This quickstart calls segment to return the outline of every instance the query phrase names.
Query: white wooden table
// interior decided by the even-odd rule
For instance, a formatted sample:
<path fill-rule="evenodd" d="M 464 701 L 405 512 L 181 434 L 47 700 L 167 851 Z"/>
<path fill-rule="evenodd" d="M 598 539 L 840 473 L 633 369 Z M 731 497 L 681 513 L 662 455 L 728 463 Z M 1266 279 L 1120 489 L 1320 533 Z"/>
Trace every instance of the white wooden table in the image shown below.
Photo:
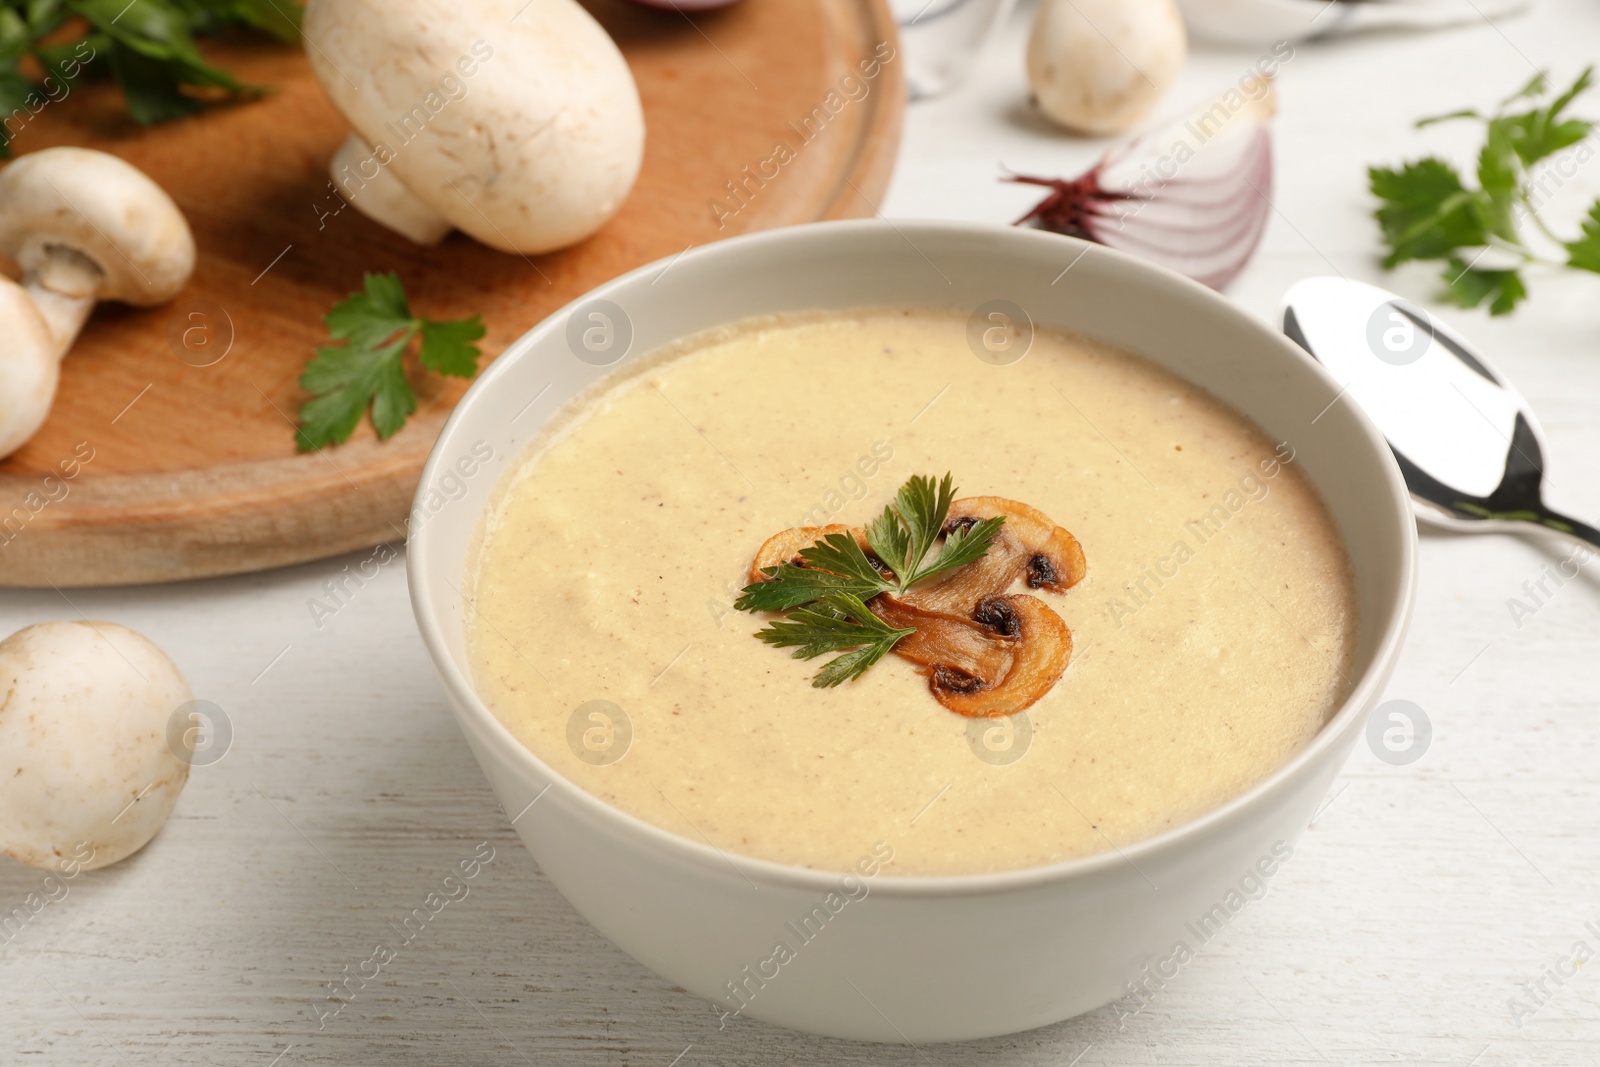
<path fill-rule="evenodd" d="M 1250 905 L 1146 1011 L 1124 1021 L 1110 1008 L 1037 1032 L 965 1046 L 879 1047 L 808 1038 L 746 1020 L 719 1033 L 711 1007 L 652 975 L 603 940 L 560 898 L 519 845 L 450 719 L 412 625 L 401 562 L 391 563 L 319 629 L 307 604 L 353 557 L 236 579 L 127 590 L 0 593 L 0 634 L 41 619 L 99 617 L 137 627 L 176 657 L 199 696 L 224 707 L 237 735 L 225 760 L 195 770 L 173 818 L 151 847 L 119 866 L 78 878 L 0 950 L 0 1064 L 81 1065 L 627 1064 L 654 1067 L 765 1063 L 1014 1064 L 1591 1064 L 1600 1060 L 1600 965 L 1575 971 L 1518 1025 L 1509 1003 L 1583 942 L 1600 954 L 1600 843 L 1600 587 L 1585 573 L 1517 627 L 1505 603 L 1562 553 L 1517 539 L 1425 536 L 1416 624 L 1391 693 L 1425 707 L 1436 733 L 1422 760 L 1397 769 L 1360 748 L 1266 898 Z M 1374 36 L 1301 46 L 1281 71 L 1276 210 L 1262 249 L 1231 295 L 1264 317 L 1290 282 L 1317 272 L 1380 280 L 1363 168 L 1425 151 L 1470 152 L 1466 129 L 1411 130 L 1413 117 L 1498 100 L 1544 65 L 1565 80 L 1600 53 L 1600 10 L 1584 0 L 1544 0 L 1528 16 L 1429 35 Z M 1008 220 L 1030 203 L 1030 191 L 996 183 L 997 167 L 1070 176 L 1089 164 L 1099 148 L 1054 136 L 1022 108 L 1021 13 L 958 96 L 912 108 L 899 176 L 883 209 L 890 215 Z M 1600 277 L 1535 277 L 1532 302 L 1511 319 L 1448 314 L 1494 356 L 1541 412 L 1551 440 L 1552 502 L 1594 520 L 1600 511 Z M 451 905 L 320 1032 L 312 1005 L 483 841 L 496 852 L 463 901 Z M 1255 52 L 1197 48 L 1169 105 L 1197 101 L 1238 78 Z M 42 885 L 40 872 L 0 863 L 0 907 L 8 909 Z M 1600 163 L 1570 181 L 1552 211 L 1574 215 L 1600 191 Z M 1430 305 L 1433 277 L 1423 269 L 1391 276 L 1388 285 Z"/>

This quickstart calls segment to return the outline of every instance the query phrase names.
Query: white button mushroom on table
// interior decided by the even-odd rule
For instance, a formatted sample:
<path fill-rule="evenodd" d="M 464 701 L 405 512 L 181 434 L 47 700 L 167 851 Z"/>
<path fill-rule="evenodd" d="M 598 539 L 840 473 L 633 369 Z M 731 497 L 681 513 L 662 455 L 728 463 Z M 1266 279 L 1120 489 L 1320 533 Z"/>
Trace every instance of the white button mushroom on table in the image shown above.
<path fill-rule="evenodd" d="M 1093 135 L 1113 134 L 1127 129 L 1144 117 L 1176 81 L 1187 55 L 1187 34 L 1175 0 L 1040 0 L 1028 40 L 1026 57 L 1028 82 L 1043 114 L 1070 131 Z"/>
<path fill-rule="evenodd" d="M 444 0 L 309 0 L 302 25 L 310 65 L 326 94 L 354 130 L 332 159 L 331 174 L 338 192 L 360 212 L 421 245 L 435 245 L 455 228 L 501 251 L 532 255 L 573 245 L 595 232 L 618 211 L 636 179 L 643 155 L 644 123 L 638 92 L 626 62 L 606 31 L 574 0 L 485 0 L 465 6 Z"/>
<path fill-rule="evenodd" d="M 30 866 L 53 869 L 69 861 L 85 871 L 117 862 L 143 847 L 163 825 L 188 779 L 191 736 L 168 729 L 175 714 L 193 699 L 189 687 L 172 661 L 146 637 L 109 622 L 46 622 L 24 628 L 0 643 L 0 853 Z"/>
<path fill-rule="evenodd" d="M 113 155 L 86 149 L 59 146 L 23 156 L 0 170 L 0 249 L 23 270 L 22 285 L 0 278 L 0 316 L 8 343 L 0 354 L 0 458 L 24 444 L 46 420 L 57 386 L 60 361 L 78 335 L 97 300 L 113 300 L 143 307 L 167 302 L 185 286 L 195 267 L 196 245 L 183 214 L 167 194 L 141 171 Z"/>

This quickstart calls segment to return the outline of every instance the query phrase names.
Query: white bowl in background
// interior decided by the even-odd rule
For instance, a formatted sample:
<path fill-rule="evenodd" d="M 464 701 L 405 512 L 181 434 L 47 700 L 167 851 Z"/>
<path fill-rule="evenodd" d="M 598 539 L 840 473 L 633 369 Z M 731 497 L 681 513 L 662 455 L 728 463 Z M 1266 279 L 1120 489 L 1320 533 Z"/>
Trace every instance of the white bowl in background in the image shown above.
<path fill-rule="evenodd" d="M 1277 332 L 1190 280 L 1102 247 L 1035 230 L 951 223 L 868 220 L 814 224 L 742 237 L 690 251 L 610 281 L 544 321 L 500 355 L 459 402 L 425 468 L 411 525 L 408 558 L 411 596 L 419 627 L 464 734 L 517 831 L 555 887 L 604 935 L 659 975 L 712 1002 L 734 1007 L 727 983 L 740 981 L 751 996 L 744 1015 L 826 1036 L 920 1044 L 1023 1031 L 1088 1011 L 1175 971 L 1174 945 L 1200 946 L 1189 926 L 1245 883 L 1247 891 L 1303 829 L 1360 733 L 1395 664 L 1410 613 L 1415 571 L 1415 530 L 1407 491 L 1385 441 L 1318 364 Z M 1295 449 L 1296 464 L 1314 481 L 1345 536 L 1358 590 L 1361 631 L 1351 693 L 1316 738 L 1267 779 L 1193 822 L 1122 849 L 1049 866 L 984 875 L 873 878 L 869 894 L 768 979 L 749 977 L 792 923 L 838 887 L 840 875 L 725 854 L 622 813 L 558 775 L 507 732 L 473 689 L 465 642 L 464 574 L 474 534 L 497 482 L 548 418 L 580 390 L 668 342 L 745 317 L 787 312 L 893 306 L 976 307 L 995 298 L 1019 304 L 1037 324 L 1066 329 L 1144 356 L 1223 400 Z M 510 947 L 497 966 L 514 968 L 522 946 Z"/>

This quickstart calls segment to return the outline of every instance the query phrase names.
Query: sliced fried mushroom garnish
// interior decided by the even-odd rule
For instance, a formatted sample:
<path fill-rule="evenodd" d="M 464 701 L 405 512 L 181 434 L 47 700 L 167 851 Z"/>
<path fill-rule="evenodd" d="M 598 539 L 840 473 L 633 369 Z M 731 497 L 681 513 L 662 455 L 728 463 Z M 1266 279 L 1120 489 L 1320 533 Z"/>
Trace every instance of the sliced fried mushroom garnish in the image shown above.
<path fill-rule="evenodd" d="M 1070 662 L 1073 644 L 1070 630 L 1059 616 L 1041 600 L 1024 593 L 986 598 L 979 605 L 975 615 L 995 630 L 1003 626 L 1015 648 L 1011 669 L 998 684 L 988 689 L 943 693 L 935 685 L 933 694 L 946 709 L 970 717 L 999 717 L 1022 712 L 1047 694 L 1060 679 Z"/>
<path fill-rule="evenodd" d="M 763 543 L 752 564 L 749 581 L 753 583 L 768 580 L 765 570 L 788 563 L 798 566 L 807 566 L 800 556 L 801 552 L 835 533 L 848 533 L 853 537 L 873 566 L 887 577 L 893 574 L 873 551 L 867 541 L 863 530 L 840 524 L 791 528 L 780 532 Z"/>
<path fill-rule="evenodd" d="M 918 666 L 937 702 L 962 716 L 991 718 L 1018 714 L 1042 698 L 1059 680 L 1071 659 L 1072 635 L 1061 618 L 1037 597 L 1006 592 L 1019 579 L 1031 588 L 1061 593 L 1082 580 L 1086 572 L 1084 553 L 1074 536 L 1032 506 L 1000 497 L 986 496 L 954 500 L 940 532 L 946 539 L 987 519 L 1003 518 L 984 555 L 942 577 L 906 591 L 871 594 L 873 583 L 856 584 L 868 612 L 905 635 L 890 634 L 893 653 Z M 834 524 L 787 529 L 766 540 L 749 569 L 752 587 L 778 576 L 768 572 L 785 565 L 851 570 L 860 583 L 859 564 L 846 561 L 835 548 L 807 563 L 802 553 L 833 535 L 848 534 L 884 579 L 876 588 L 899 586 L 894 573 L 874 552 L 861 528 Z M 797 584 L 801 599 L 763 598 L 750 591 L 739 606 L 755 611 L 779 603 L 790 606 L 823 598 L 810 581 Z M 756 636 L 786 647 L 804 643 L 775 627 Z M 839 636 L 823 634 L 826 644 Z"/>
<path fill-rule="evenodd" d="M 894 653 L 916 664 L 930 674 L 941 672 L 956 686 L 958 678 L 972 679 L 972 683 L 1003 678 L 1010 670 L 1015 654 L 1008 641 L 996 639 L 999 635 L 974 619 L 923 609 L 888 594 L 881 594 L 867 604 L 874 614 L 895 628 L 916 628 L 916 633 L 901 639 L 893 649 Z"/>
<path fill-rule="evenodd" d="M 993 495 L 956 499 L 949 510 L 944 529 L 947 535 L 997 515 L 1006 518 L 984 557 L 925 587 L 906 594 L 906 599 L 919 607 L 950 614 L 968 615 L 982 599 L 1004 592 L 1020 578 L 1031 588 L 1062 592 L 1080 582 L 1087 572 L 1083 548 L 1071 533 L 1055 524 L 1047 515 L 1026 504 Z"/>
<path fill-rule="evenodd" d="M 850 533 L 850 527 L 842 524 L 830 524 L 822 526 L 809 526 L 786 529 L 774 535 L 762 544 L 751 566 L 749 579 L 751 583 L 767 580 L 766 570 L 790 563 L 800 567 L 804 565 L 800 557 L 801 552 L 834 533 Z"/>
<path fill-rule="evenodd" d="M 915 627 L 917 632 L 899 641 L 893 653 L 918 665 L 929 680 L 930 692 L 946 709 L 968 717 L 1002 717 L 1023 711 L 1043 697 L 1059 680 L 1071 659 L 1072 641 L 1070 631 L 1057 614 L 1037 598 L 1022 594 L 984 597 L 970 618 L 929 610 L 884 593 L 868 603 L 875 614 L 894 627 Z"/>

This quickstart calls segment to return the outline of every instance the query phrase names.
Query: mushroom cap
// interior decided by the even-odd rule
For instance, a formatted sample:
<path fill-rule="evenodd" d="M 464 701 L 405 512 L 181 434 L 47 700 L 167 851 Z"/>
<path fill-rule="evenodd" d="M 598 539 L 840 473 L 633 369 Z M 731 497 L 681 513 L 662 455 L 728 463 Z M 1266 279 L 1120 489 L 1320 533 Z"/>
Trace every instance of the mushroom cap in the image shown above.
<path fill-rule="evenodd" d="M 41 274 L 46 286 L 71 295 L 149 306 L 168 301 L 183 288 L 195 268 L 195 242 L 183 214 L 165 191 L 139 169 L 113 155 L 83 148 L 54 147 L 20 157 L 0 171 L 0 249 L 26 271 Z M 68 248 L 91 260 L 100 273 L 86 281 L 73 281 L 70 291 L 52 283 L 51 258 L 60 248 Z"/>
<path fill-rule="evenodd" d="M 532 254 L 572 245 L 600 228 L 621 206 L 637 176 L 643 154 L 644 120 L 637 90 L 624 58 L 607 33 L 575 0 L 481 0 L 465 5 L 445 0 L 417 0 L 399 5 L 382 0 L 309 0 L 302 20 L 309 61 L 329 99 L 374 150 L 368 173 L 336 176 L 344 195 L 359 202 L 361 182 L 385 167 L 421 200 L 478 241 L 504 251 Z"/>
<path fill-rule="evenodd" d="M 8 279 L 0 278 L 0 333 L 6 339 L 0 345 L 0 459 L 17 450 L 36 433 L 48 416 L 58 383 L 60 363 L 56 343 L 36 304 L 23 288 Z"/>
<path fill-rule="evenodd" d="M 1040 108 L 1048 117 L 1072 131 L 1102 136 L 1126 130 L 1143 117 L 1177 80 L 1187 53 L 1187 36 L 1176 0 L 1041 0 L 1030 32 L 1026 56 L 1028 81 Z"/>
<path fill-rule="evenodd" d="M 110 622 L 46 622 L 24 628 L 0 643 L 0 852 L 27 865 L 49 869 L 77 859 L 84 870 L 100 867 L 123 859 L 150 841 L 168 817 L 187 779 L 189 763 L 168 744 L 168 719 L 193 696 L 177 668 L 160 649 L 139 634 Z"/>

